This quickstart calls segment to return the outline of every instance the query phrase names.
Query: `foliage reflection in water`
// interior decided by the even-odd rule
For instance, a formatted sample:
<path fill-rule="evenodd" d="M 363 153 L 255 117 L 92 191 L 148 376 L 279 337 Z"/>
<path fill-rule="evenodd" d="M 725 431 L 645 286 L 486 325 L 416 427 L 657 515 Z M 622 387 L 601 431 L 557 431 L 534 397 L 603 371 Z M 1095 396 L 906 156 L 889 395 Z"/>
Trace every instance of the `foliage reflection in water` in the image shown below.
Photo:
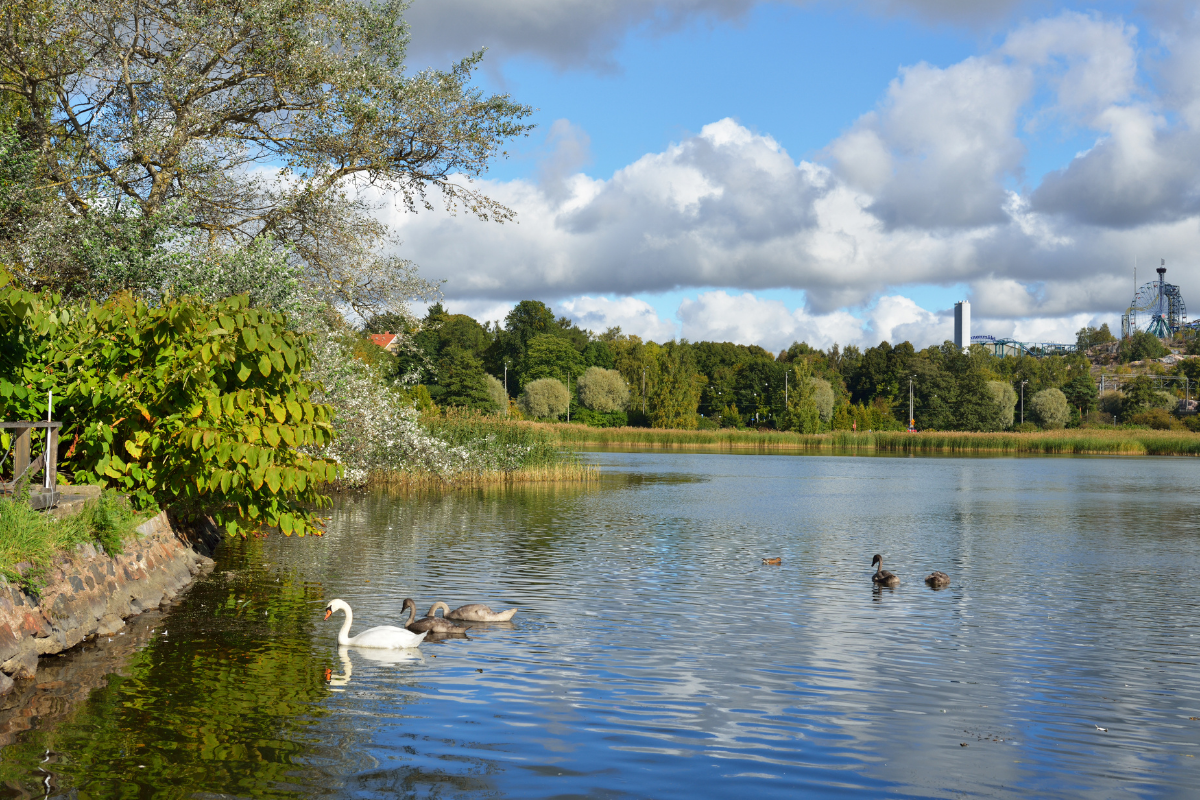
<path fill-rule="evenodd" d="M 1191 461 L 1180 459 L 913 459 L 657 454 L 592 454 L 606 476 L 598 487 L 533 487 L 343 499 L 324 539 L 248 541 L 227 548 L 216 571 L 164 619 L 122 670 L 73 711 L 38 723 L 0 752 L 1 779 L 32 797 L 76 788 L 80 797 L 326 796 L 330 797 L 793 796 L 800 789 L 823 795 L 889 796 L 1186 794 L 1195 781 L 1200 732 L 1200 630 L 1191 611 L 1192 578 L 1200 564 L 1200 498 Z M 521 608 L 512 624 L 472 626 L 469 637 L 427 642 L 416 652 L 384 653 L 335 646 L 337 622 L 320 621 L 325 601 L 342 596 L 355 609 L 355 629 L 399 622 L 407 595 L 425 609 L 435 600 Z M 904 581 L 894 590 L 871 587 L 869 560 L 876 551 Z M 920 581 L 933 568 L 950 573 L 952 586 L 934 593 Z M 782 566 L 763 566 L 762 556 L 782 556 Z"/>

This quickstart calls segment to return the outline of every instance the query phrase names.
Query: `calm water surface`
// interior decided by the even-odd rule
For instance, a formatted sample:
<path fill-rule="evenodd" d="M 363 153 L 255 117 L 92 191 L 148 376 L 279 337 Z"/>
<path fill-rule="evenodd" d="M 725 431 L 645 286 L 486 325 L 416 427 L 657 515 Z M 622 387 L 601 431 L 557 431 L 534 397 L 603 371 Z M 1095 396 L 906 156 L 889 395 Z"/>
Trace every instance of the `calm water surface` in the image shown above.
<path fill-rule="evenodd" d="M 226 547 L 215 570 L 174 609 L 131 626 L 128 652 L 92 689 L 79 671 L 107 642 L 46 666 L 29 710 L 10 713 L 0 732 L 0 796 L 143 797 L 679 797 L 909 796 L 1192 797 L 1200 772 L 1200 633 L 1194 600 L 1200 578 L 1200 496 L 1195 459 L 941 459 L 589 453 L 606 476 L 598 487 L 491 491 L 405 499 L 377 497 L 342 500 L 323 539 L 251 541 Z M 513 623 L 475 627 L 467 640 L 429 642 L 403 655 L 336 648 L 337 620 L 321 621 L 325 601 L 340 596 L 355 608 L 355 628 L 398 622 L 407 595 L 423 609 L 436 599 L 520 608 Z M 896 590 L 876 590 L 868 577 L 874 552 L 904 581 Z M 921 580 L 933 568 L 952 575 L 952 588 L 932 592 Z M 782 556 L 782 567 L 762 566 L 762 556 Z"/>

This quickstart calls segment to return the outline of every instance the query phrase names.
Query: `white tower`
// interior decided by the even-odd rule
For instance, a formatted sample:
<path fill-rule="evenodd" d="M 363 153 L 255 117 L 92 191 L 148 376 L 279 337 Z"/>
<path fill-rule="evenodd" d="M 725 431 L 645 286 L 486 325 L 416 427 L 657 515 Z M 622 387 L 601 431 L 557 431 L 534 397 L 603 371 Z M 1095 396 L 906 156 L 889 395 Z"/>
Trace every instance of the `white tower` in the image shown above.
<path fill-rule="evenodd" d="M 968 349 L 971 343 L 970 324 L 970 305 L 968 301 L 962 301 L 955 304 L 955 324 L 954 341 L 956 346 L 963 350 Z"/>

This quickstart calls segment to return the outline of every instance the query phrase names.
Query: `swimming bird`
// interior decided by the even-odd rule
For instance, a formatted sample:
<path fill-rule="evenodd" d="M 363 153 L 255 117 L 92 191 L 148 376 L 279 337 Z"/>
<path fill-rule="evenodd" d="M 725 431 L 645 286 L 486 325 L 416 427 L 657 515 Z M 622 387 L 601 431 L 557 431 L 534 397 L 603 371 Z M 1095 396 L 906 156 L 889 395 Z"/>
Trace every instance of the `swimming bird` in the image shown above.
<path fill-rule="evenodd" d="M 944 588 L 950 585 L 951 579 L 946 573 L 939 571 L 934 571 L 925 578 L 925 583 L 932 588 Z"/>
<path fill-rule="evenodd" d="M 773 558 L 763 558 L 761 562 L 765 565 L 781 565 L 782 561 L 781 557 L 775 557 Z"/>
<path fill-rule="evenodd" d="M 882 570 L 882 559 L 881 555 L 877 554 L 872 559 L 872 565 L 878 564 L 877 570 L 872 577 L 872 582 L 879 586 L 894 587 L 898 585 L 900 581 L 899 577 L 889 571 Z"/>
<path fill-rule="evenodd" d="M 439 601 L 430 610 L 429 615 L 433 616 L 438 606 L 443 607 L 445 619 L 478 622 L 509 622 L 517 612 L 516 608 L 494 613 L 489 606 L 478 603 L 468 604 L 450 611 L 445 603 Z"/>
<path fill-rule="evenodd" d="M 463 633 L 465 628 L 447 620 L 434 615 L 438 607 L 449 610 L 447 605 L 441 602 L 435 603 L 428 615 L 420 619 L 416 619 L 416 609 L 415 602 L 410 598 L 405 598 L 403 608 L 409 610 L 410 615 L 405 627 L 410 631 L 417 633 Z"/>
<path fill-rule="evenodd" d="M 348 636 L 353 620 L 351 607 L 342 599 L 334 599 L 326 606 L 324 619 L 328 620 L 334 611 L 343 611 L 346 619 L 338 635 L 338 645 L 370 648 L 393 649 L 418 647 L 425 636 L 424 632 L 418 635 L 402 628 L 391 626 L 381 626 L 370 628 L 353 637 Z"/>

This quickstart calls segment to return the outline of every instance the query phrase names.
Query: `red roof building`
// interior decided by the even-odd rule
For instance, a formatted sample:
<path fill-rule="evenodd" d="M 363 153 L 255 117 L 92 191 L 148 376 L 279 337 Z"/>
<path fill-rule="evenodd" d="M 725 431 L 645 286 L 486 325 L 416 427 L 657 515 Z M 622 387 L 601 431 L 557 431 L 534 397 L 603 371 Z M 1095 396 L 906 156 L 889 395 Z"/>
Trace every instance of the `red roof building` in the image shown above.
<path fill-rule="evenodd" d="M 382 334 L 371 334 L 370 337 L 373 342 L 384 349 L 394 354 L 398 352 L 398 335 L 386 332 Z"/>

